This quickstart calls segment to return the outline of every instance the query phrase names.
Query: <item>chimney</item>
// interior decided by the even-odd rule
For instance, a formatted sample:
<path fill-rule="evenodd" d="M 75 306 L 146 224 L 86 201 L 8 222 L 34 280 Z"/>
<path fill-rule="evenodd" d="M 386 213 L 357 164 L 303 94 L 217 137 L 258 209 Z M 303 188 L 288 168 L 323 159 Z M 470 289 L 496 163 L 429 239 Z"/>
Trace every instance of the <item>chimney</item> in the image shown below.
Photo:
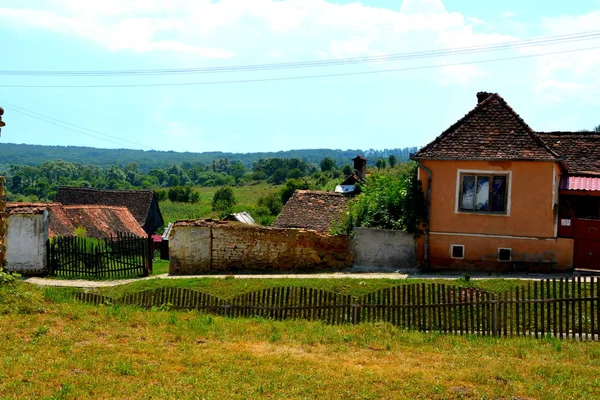
<path fill-rule="evenodd" d="M 362 179 L 364 180 L 366 175 L 366 169 L 367 159 L 360 155 L 359 155 L 353 159 L 354 165 L 354 170 L 357 175 Z"/>
<path fill-rule="evenodd" d="M 483 91 L 477 93 L 478 104 L 482 102 L 487 99 L 487 98 L 493 94 L 494 93 L 483 92 Z"/>

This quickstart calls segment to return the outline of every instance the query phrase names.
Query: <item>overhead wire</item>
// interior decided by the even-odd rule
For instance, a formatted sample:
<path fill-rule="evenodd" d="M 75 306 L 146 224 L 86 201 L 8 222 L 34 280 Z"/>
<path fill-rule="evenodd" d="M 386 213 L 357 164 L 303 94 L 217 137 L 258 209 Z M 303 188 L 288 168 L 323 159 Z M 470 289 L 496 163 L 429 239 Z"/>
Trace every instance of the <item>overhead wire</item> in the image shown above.
<path fill-rule="evenodd" d="M 600 49 L 600 46 L 590 47 L 550 52 L 490 59 L 460 62 L 417 66 L 378 70 L 360 71 L 312 75 L 261 78 L 253 79 L 226 80 L 214 81 L 184 82 L 139 83 L 137 84 L 93 84 L 71 85 L 40 85 L 0 84 L 1 88 L 123 88 L 156 87 L 191 86 L 208 85 L 233 84 L 295 80 L 351 76 L 369 75 L 385 73 L 432 69 L 442 68 L 456 66 L 471 65 L 530 58 L 552 55 L 572 53 Z"/>
<path fill-rule="evenodd" d="M 123 145 L 123 142 L 153 150 L 155 149 L 146 145 L 101 132 L 94 130 L 75 124 L 52 117 L 18 106 L 0 100 L 4 107 L 20 114 L 75 132 L 94 138 L 118 145 Z M 121 141 L 119 142 L 104 138 L 106 137 Z M 93 133 L 83 132 L 88 131 Z"/>
<path fill-rule="evenodd" d="M 193 68 L 133 70 L 61 71 L 11 70 L 0 70 L 0 75 L 11 76 L 50 76 L 54 77 L 75 76 L 106 76 L 161 75 L 197 74 L 208 73 L 242 72 L 302 68 L 322 67 L 398 61 L 482 53 L 486 52 L 526 48 L 570 43 L 600 39 L 600 30 L 566 35 L 553 36 L 485 45 L 481 45 L 424 51 L 360 57 L 299 62 L 262 64 Z"/>

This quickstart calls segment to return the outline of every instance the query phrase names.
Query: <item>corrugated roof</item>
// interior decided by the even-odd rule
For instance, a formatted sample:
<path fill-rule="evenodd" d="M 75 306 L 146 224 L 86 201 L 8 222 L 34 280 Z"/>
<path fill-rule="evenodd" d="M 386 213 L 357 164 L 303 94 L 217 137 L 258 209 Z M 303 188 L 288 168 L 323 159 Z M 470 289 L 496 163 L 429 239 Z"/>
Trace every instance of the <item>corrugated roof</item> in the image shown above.
<path fill-rule="evenodd" d="M 600 177 L 582 176 L 566 176 L 561 179 L 560 190 L 587 191 L 600 191 Z"/>
<path fill-rule="evenodd" d="M 257 225 L 257 224 L 253 219 L 251 215 L 247 212 L 245 211 L 243 212 L 230 214 L 221 219 L 223 220 L 221 221 L 235 221 L 243 223 L 250 225 Z"/>
<path fill-rule="evenodd" d="M 460 160 L 524 160 L 539 161 L 552 160 L 561 161 L 561 156 L 549 147 L 498 94 L 481 92 L 477 94 L 480 101 L 477 106 L 445 131 L 433 141 L 417 152 L 413 159 Z"/>
<path fill-rule="evenodd" d="M 342 194 L 338 193 L 322 191 L 297 190 L 284 206 L 281 212 L 272 225 L 273 227 L 282 228 L 298 228 L 309 229 L 324 232 L 328 232 L 335 221 L 339 220 L 347 209 L 347 204 L 348 198 Z"/>
<path fill-rule="evenodd" d="M 551 147 L 565 157 L 565 163 L 570 174 L 600 174 L 600 133 L 590 132 L 538 132 L 538 135 Z"/>

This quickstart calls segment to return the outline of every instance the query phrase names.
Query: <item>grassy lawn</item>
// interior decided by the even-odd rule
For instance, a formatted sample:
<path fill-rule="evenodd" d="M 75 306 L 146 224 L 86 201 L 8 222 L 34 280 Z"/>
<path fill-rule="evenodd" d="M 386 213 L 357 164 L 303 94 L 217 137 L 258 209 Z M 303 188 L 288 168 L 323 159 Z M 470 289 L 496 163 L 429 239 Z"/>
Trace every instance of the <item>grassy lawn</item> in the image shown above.
<path fill-rule="evenodd" d="M 21 283 L 14 288 L 0 286 L 0 363 L 0 399 L 44 398 L 66 399 L 124 398 L 129 399 L 170 398 L 237 399 L 249 398 L 412 399 L 445 399 L 498 398 L 541 399 L 597 398 L 600 394 L 600 344 L 518 338 L 510 339 L 446 336 L 403 331 L 389 324 L 364 324 L 352 326 L 329 326 L 320 322 L 302 321 L 277 322 L 263 319 L 230 319 L 189 312 L 180 312 L 112 306 L 90 306 L 59 298 L 55 288 L 44 290 Z M 237 291 L 238 280 L 219 280 L 230 288 L 218 288 L 217 280 L 211 283 L 198 280 L 197 284 L 221 293 Z"/>
<path fill-rule="evenodd" d="M 160 208 L 165 222 L 172 222 L 181 219 L 194 219 L 214 217 L 218 217 L 219 213 L 212 211 L 212 199 L 215 192 L 221 187 L 195 187 L 194 191 L 200 193 L 200 198 L 199 202 L 194 204 L 186 203 L 174 203 L 168 200 L 160 202 Z M 279 191 L 282 186 L 274 186 L 264 182 L 257 184 L 232 187 L 233 191 L 238 203 L 234 208 L 234 212 L 246 211 L 256 206 L 258 199 L 262 196 Z"/>

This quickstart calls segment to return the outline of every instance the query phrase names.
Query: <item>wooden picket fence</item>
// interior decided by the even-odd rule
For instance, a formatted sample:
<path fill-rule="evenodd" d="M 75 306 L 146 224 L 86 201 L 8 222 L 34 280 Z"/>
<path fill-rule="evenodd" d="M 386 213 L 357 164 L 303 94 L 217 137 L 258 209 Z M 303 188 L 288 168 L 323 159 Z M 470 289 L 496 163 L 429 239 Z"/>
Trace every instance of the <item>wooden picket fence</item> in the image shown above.
<path fill-rule="evenodd" d="M 148 238 L 140 237 L 126 233 L 121 233 L 116 236 L 100 239 L 70 236 L 53 238 L 48 241 L 48 258 L 49 274 L 56 276 L 73 276 L 117 279 L 126 277 L 147 276 L 152 272 L 152 259 Z"/>
<path fill-rule="evenodd" d="M 223 299 L 206 293 L 184 288 L 162 288 L 135 293 L 116 299 L 89 292 L 76 293 L 76 299 L 94 304 L 115 304 L 194 310 L 232 317 L 263 317 L 277 320 L 294 319 L 320 320 L 330 324 L 355 324 L 363 322 L 388 322 L 400 327 L 427 332 L 489 336 L 517 336 L 571 338 L 582 340 L 600 340 L 600 279 L 593 277 L 584 280 L 579 277 L 533 281 L 499 295 L 479 289 L 435 283 L 419 283 L 402 285 L 384 289 L 358 297 L 305 287 L 275 287 L 239 295 L 229 299 Z"/>

